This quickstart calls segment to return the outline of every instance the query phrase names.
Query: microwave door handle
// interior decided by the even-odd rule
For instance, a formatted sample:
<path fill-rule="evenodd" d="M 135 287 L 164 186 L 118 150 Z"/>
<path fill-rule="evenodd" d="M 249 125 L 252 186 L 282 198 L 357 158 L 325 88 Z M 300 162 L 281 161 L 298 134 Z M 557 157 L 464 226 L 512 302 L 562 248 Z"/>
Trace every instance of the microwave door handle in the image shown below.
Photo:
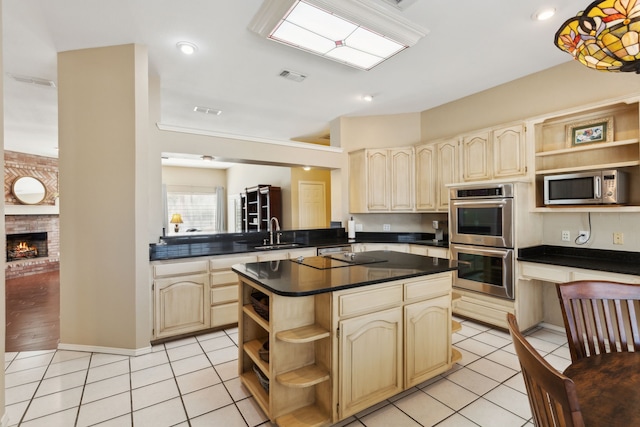
<path fill-rule="evenodd" d="M 602 190 L 601 181 L 601 177 L 597 176 L 596 176 L 594 180 L 594 194 L 596 199 L 600 199 L 601 197 L 601 188 Z"/>

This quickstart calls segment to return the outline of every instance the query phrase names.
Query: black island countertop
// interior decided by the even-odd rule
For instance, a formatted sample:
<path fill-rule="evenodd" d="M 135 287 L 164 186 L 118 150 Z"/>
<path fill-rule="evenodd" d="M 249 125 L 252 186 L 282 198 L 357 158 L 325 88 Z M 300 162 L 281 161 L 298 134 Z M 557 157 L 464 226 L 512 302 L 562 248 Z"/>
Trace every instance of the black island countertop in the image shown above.
<path fill-rule="evenodd" d="M 600 271 L 623 274 L 640 275 L 640 253 L 636 252 L 607 250 L 599 249 L 580 248 L 545 245 L 519 249 L 517 260 L 522 261 Z"/>
<path fill-rule="evenodd" d="M 172 236 L 162 238 L 162 243 L 149 245 L 149 257 L 150 261 L 233 254 L 259 251 L 266 252 L 266 250 L 259 250 L 255 248 L 262 245 L 269 239 L 269 232 L 228 233 Z M 419 245 L 448 248 L 448 242 L 445 235 L 445 241 L 433 241 L 433 233 L 407 232 L 358 232 L 355 239 L 348 239 L 345 228 L 327 228 L 323 229 L 295 230 L 282 230 L 281 241 L 295 243 L 297 248 L 314 247 L 327 247 L 360 243 L 409 243 Z"/>
<path fill-rule="evenodd" d="M 362 264 L 323 269 L 301 264 L 305 260 L 284 260 L 237 264 L 232 267 L 233 271 L 240 275 L 256 282 L 277 295 L 294 297 L 312 295 L 428 275 L 457 270 L 457 262 L 446 259 L 389 251 L 370 251 L 356 254 L 366 259 L 366 263 Z"/>

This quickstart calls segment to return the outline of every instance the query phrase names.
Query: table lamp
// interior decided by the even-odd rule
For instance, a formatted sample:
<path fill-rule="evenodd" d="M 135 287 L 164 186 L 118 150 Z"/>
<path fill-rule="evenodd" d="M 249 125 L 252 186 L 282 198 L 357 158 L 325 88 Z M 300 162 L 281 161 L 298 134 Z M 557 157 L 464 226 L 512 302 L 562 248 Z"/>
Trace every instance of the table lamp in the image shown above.
<path fill-rule="evenodd" d="M 181 217 L 181 214 L 172 214 L 172 216 L 170 222 L 170 223 L 175 224 L 175 229 L 174 229 L 176 233 L 179 232 L 179 224 L 183 223 L 183 221 Z"/>

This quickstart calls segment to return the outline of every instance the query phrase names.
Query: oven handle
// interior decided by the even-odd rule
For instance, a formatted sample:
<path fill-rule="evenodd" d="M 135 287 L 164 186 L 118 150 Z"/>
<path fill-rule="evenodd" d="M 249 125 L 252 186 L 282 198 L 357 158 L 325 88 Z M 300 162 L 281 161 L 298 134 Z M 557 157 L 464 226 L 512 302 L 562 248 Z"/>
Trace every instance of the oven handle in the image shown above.
<path fill-rule="evenodd" d="M 470 201 L 472 200 L 452 200 L 452 205 L 456 206 L 483 205 L 504 205 L 509 203 L 514 200 L 510 198 L 503 198 L 501 199 L 494 199 L 476 200 Z"/>
<path fill-rule="evenodd" d="M 456 251 L 460 251 L 469 253 L 473 254 L 477 254 L 484 255 L 482 254 L 493 255 L 497 255 L 501 257 L 507 257 L 511 253 L 513 253 L 513 249 L 505 248 L 491 248 L 475 246 L 462 245 L 452 244 L 450 248 L 452 252 L 452 255 L 454 255 Z M 460 263 L 465 261 L 458 261 L 456 256 L 456 260 Z"/>

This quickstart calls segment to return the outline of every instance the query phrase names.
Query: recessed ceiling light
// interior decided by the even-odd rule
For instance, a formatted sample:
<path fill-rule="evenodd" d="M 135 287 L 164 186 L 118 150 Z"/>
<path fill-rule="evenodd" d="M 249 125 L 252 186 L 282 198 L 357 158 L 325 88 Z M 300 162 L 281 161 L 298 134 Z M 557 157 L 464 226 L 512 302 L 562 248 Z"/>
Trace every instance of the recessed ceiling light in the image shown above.
<path fill-rule="evenodd" d="M 180 50 L 182 52 L 185 54 L 190 55 L 197 51 L 197 49 L 198 49 L 196 45 L 192 43 L 184 41 L 177 42 L 177 46 Z"/>
<path fill-rule="evenodd" d="M 362 98 L 363 101 L 368 102 L 372 102 L 373 100 L 373 96 L 371 95 L 363 95 Z"/>
<path fill-rule="evenodd" d="M 557 9 L 548 7 L 547 8 L 543 8 L 534 13 L 532 17 L 534 20 L 541 21 L 547 20 L 554 16 Z"/>
<path fill-rule="evenodd" d="M 303 167 L 303 170 L 306 171 L 310 171 L 311 169 L 311 167 L 307 166 Z"/>
<path fill-rule="evenodd" d="M 201 157 L 203 161 L 207 161 L 209 162 L 213 161 L 214 157 L 209 155 L 205 155 L 201 156 Z"/>

